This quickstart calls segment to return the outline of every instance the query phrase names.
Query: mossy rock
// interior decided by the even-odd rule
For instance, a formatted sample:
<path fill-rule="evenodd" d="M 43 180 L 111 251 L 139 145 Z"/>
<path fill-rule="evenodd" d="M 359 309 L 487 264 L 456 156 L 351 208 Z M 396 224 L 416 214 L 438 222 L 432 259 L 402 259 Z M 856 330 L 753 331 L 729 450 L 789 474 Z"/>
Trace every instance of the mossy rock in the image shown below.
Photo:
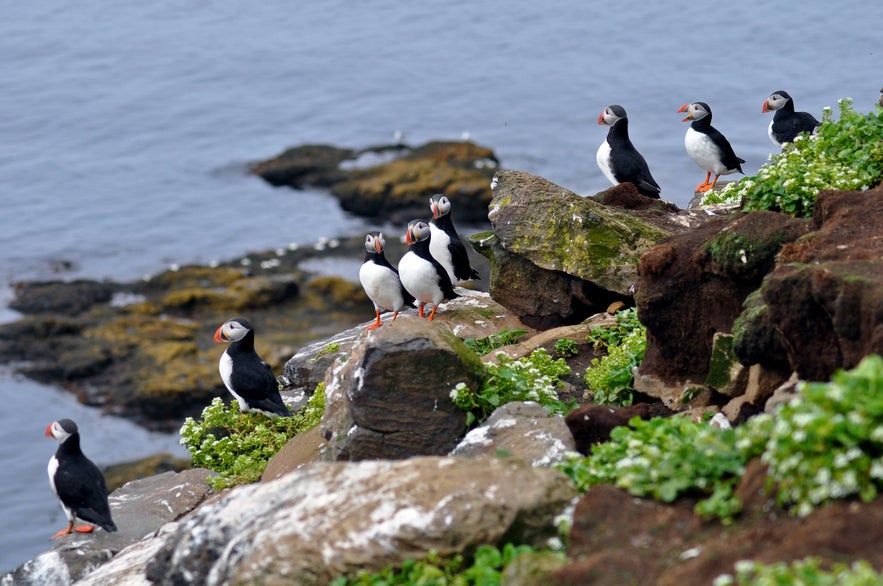
<path fill-rule="evenodd" d="M 144 283 L 144 289 L 164 291 L 184 289 L 211 288 L 228 286 L 245 276 L 245 269 L 228 266 L 213 267 L 193 265 L 188 265 L 179 269 L 165 271 L 153 277 Z"/>

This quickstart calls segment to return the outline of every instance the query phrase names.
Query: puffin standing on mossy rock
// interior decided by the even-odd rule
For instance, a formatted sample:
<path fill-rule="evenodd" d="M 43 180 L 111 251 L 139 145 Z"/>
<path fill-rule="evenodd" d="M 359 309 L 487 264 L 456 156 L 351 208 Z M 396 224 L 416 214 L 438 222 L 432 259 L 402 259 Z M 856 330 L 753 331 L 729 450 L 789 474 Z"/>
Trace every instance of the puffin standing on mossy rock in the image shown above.
<path fill-rule="evenodd" d="M 370 330 L 381 326 L 381 313 L 386 310 L 395 312 L 391 321 L 395 321 L 399 312 L 404 306 L 413 303 L 414 297 L 403 287 L 397 269 L 386 259 L 384 250 L 385 242 L 382 232 L 372 231 L 367 234 L 365 240 L 366 257 L 359 271 L 359 279 L 362 286 L 375 308 L 376 320 L 365 329 Z"/>
<path fill-rule="evenodd" d="M 229 392 L 236 398 L 242 413 L 251 412 L 258 412 L 270 417 L 287 416 L 293 415 L 281 398 L 277 381 L 269 365 L 259 357 L 254 348 L 254 328 L 245 318 L 238 317 L 229 320 L 219 327 L 214 336 L 214 342 L 229 344 L 219 361 L 219 370 L 221 378 Z"/>
<path fill-rule="evenodd" d="M 400 261 L 398 269 L 402 284 L 409 293 L 417 300 L 420 318 L 425 316 L 425 305 L 431 304 L 433 308 L 427 319 L 432 320 L 441 302 L 455 298 L 459 296 L 454 290 L 450 277 L 444 267 L 430 253 L 431 230 L 429 224 L 421 220 L 412 220 L 408 225 L 405 240 L 410 247 Z"/>
<path fill-rule="evenodd" d="M 77 425 L 71 419 L 62 419 L 47 425 L 45 436 L 58 440 L 60 444 L 56 452 L 49 462 L 47 469 L 51 488 L 59 500 L 69 522 L 67 527 L 57 532 L 51 539 L 76 532 L 81 533 L 92 533 L 96 524 L 108 532 L 116 532 L 117 528 L 112 518 L 108 500 L 108 491 L 105 479 L 99 468 L 82 453 Z M 95 525 L 82 525 L 75 527 L 75 523 L 79 519 Z"/>
<path fill-rule="evenodd" d="M 445 268 L 452 284 L 463 281 L 476 280 L 480 278 L 478 271 L 471 266 L 466 248 L 459 236 L 454 226 L 451 215 L 452 204 L 444 194 L 435 194 L 430 197 L 430 206 L 433 216 L 429 223 L 431 234 L 429 249 L 433 257 Z"/>
<path fill-rule="evenodd" d="M 769 138 L 775 145 L 781 147 L 787 143 L 793 142 L 797 136 L 804 132 L 813 134 L 821 124 L 813 115 L 807 112 L 796 112 L 792 97 L 786 92 L 782 90 L 777 90 L 766 99 L 762 106 L 762 113 L 775 112 L 768 129 Z"/>
<path fill-rule="evenodd" d="M 599 147 L 596 154 L 596 161 L 600 169 L 607 179 L 614 185 L 626 182 L 633 183 L 640 194 L 652 198 L 660 198 L 661 188 L 652 176 L 646 161 L 634 146 L 629 137 L 628 130 L 628 120 L 626 112 L 622 106 L 613 104 L 606 107 L 600 114 L 598 118 L 598 124 L 608 126 L 609 130 L 605 140 Z"/>
<path fill-rule="evenodd" d="M 679 109 L 679 113 L 687 112 L 687 116 L 681 120 L 684 122 L 693 121 L 685 134 L 685 148 L 692 159 L 707 172 L 705 181 L 696 187 L 697 192 L 706 192 L 713 189 L 720 175 L 728 175 L 736 172 L 743 173 L 740 165 L 746 161 L 735 155 L 734 151 L 726 137 L 711 125 L 712 115 L 710 106 L 702 101 L 686 104 Z M 712 172 L 715 176 L 714 180 L 709 183 Z"/>

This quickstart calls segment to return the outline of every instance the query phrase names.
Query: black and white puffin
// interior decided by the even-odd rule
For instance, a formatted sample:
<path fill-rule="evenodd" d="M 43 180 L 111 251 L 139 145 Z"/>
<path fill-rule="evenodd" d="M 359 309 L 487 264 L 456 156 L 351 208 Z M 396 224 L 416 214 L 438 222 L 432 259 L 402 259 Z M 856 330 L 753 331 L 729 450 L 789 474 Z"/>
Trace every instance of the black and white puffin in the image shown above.
<path fill-rule="evenodd" d="M 415 298 L 418 305 L 420 317 L 424 317 L 424 306 L 430 303 L 433 307 L 427 319 L 432 320 L 438 308 L 440 302 L 458 297 L 456 293 L 446 270 L 430 253 L 431 228 L 427 222 L 420 220 L 412 220 L 408 225 L 405 240 L 410 247 L 400 260 L 398 269 L 402 284 L 409 293 Z"/>
<path fill-rule="evenodd" d="M 80 445 L 80 437 L 76 423 L 69 419 L 62 419 L 47 425 L 45 436 L 58 440 L 60 444 L 55 454 L 50 460 L 47 469 L 51 488 L 59 500 L 69 522 L 67 527 L 57 532 L 51 539 L 74 532 L 89 533 L 94 530 L 94 524 L 109 532 L 116 532 L 117 528 L 112 518 L 108 500 L 108 490 L 104 476 L 97 466 L 83 454 Z M 77 518 L 92 524 L 74 527 Z"/>
<path fill-rule="evenodd" d="M 365 242 L 366 254 L 365 259 L 359 270 L 359 277 L 361 285 L 374 305 L 376 316 L 376 321 L 367 327 L 368 330 L 381 326 L 381 313 L 385 310 L 394 311 L 392 322 L 396 319 L 398 312 L 406 305 L 410 305 L 415 299 L 406 291 L 401 283 L 397 269 L 389 263 L 384 254 L 385 241 L 382 233 L 378 231 L 373 231 L 366 235 Z"/>
<path fill-rule="evenodd" d="M 429 249 L 431 254 L 445 268 L 452 283 L 471 280 L 479 279 L 479 273 L 471 266 L 466 248 L 459 236 L 453 224 L 451 216 L 451 201 L 443 194 L 435 194 L 430 197 L 430 206 L 433 216 L 429 223 L 431 234 Z"/>
<path fill-rule="evenodd" d="M 643 196 L 654 198 L 660 197 L 661 188 L 652 176 L 647 163 L 643 156 L 638 152 L 629 138 L 627 114 L 621 105 L 609 105 L 600 113 L 597 124 L 609 126 L 608 134 L 605 141 L 601 143 L 596 154 L 596 161 L 601 171 L 614 186 L 624 182 L 631 182 Z"/>
<path fill-rule="evenodd" d="M 229 392 L 236 398 L 241 412 L 259 412 L 270 417 L 293 415 L 280 397 L 277 380 L 269 365 L 260 358 L 254 347 L 254 329 L 246 319 L 239 317 L 229 320 L 219 327 L 214 336 L 214 342 L 230 343 L 219 361 L 219 370 L 221 378 Z"/>
<path fill-rule="evenodd" d="M 710 107 L 704 102 L 687 103 L 679 109 L 679 113 L 688 112 L 682 122 L 693 121 L 685 134 L 685 147 L 691 158 L 702 168 L 706 170 L 707 174 L 704 182 L 696 187 L 696 192 L 705 192 L 714 188 L 720 175 L 728 175 L 736 172 L 743 173 L 740 165 L 746 161 L 736 156 L 730 142 L 717 130 L 711 126 L 712 114 Z M 715 176 L 714 180 L 709 183 L 712 172 Z"/>
<path fill-rule="evenodd" d="M 762 112 L 775 112 L 768 129 L 770 140 L 777 146 L 781 147 L 785 144 L 793 141 L 802 132 L 814 133 L 821 124 L 812 114 L 805 112 L 796 112 L 792 97 L 786 92 L 782 90 L 777 90 L 766 99 L 762 106 Z"/>

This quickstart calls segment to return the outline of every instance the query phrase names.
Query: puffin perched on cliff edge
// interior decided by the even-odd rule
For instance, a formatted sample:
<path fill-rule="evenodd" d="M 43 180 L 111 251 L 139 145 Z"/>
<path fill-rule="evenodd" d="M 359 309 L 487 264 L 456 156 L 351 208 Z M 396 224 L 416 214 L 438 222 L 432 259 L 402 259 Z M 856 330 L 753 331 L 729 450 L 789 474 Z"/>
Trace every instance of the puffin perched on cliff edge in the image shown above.
<path fill-rule="evenodd" d="M 746 161 L 736 156 L 727 138 L 711 125 L 712 113 L 709 104 L 702 102 L 687 103 L 679 109 L 679 113 L 687 112 L 687 116 L 681 120 L 684 122 L 693 121 L 685 134 L 685 148 L 692 159 L 707 172 L 705 181 L 696 187 L 697 192 L 705 192 L 714 188 L 720 175 L 725 175 L 737 172 L 742 173 L 741 164 Z M 711 173 L 715 175 L 714 180 L 709 184 Z"/>
<path fill-rule="evenodd" d="M 76 423 L 69 419 L 62 419 L 47 425 L 45 436 L 58 440 L 60 444 L 56 452 L 49 462 L 47 469 L 51 488 L 59 500 L 69 522 L 67 527 L 57 532 L 51 539 L 74 532 L 91 533 L 96 524 L 108 532 L 116 532 L 117 528 L 112 518 L 108 500 L 108 491 L 105 479 L 99 468 L 83 454 L 80 445 L 80 437 Z M 77 518 L 93 524 L 74 527 Z"/>
<path fill-rule="evenodd" d="M 400 310 L 406 305 L 413 303 L 414 299 L 401 284 L 398 271 L 386 258 L 384 253 L 385 241 L 382 233 L 378 231 L 372 231 L 367 234 L 365 240 L 366 257 L 359 271 L 360 283 L 374 306 L 376 315 L 376 321 L 365 329 L 371 330 L 382 325 L 380 316 L 383 310 L 394 311 L 392 321 L 395 321 Z"/>
<path fill-rule="evenodd" d="M 600 113 L 597 124 L 609 126 L 608 134 L 605 140 L 599 147 L 596 154 L 596 161 L 600 169 L 607 179 L 614 185 L 626 182 L 634 184 L 640 194 L 654 199 L 660 197 L 661 188 L 652 176 L 646 161 L 633 145 L 628 135 L 628 120 L 627 115 L 623 107 L 619 105 L 609 105 Z"/>
<path fill-rule="evenodd" d="M 405 288 L 417 301 L 420 318 L 425 316 L 424 306 L 430 303 L 433 307 L 427 319 L 432 320 L 441 302 L 455 298 L 459 296 L 454 290 L 446 269 L 430 254 L 430 240 L 431 230 L 429 224 L 421 220 L 412 220 L 408 225 L 405 241 L 410 247 L 400 261 L 398 269 L 402 284 Z"/>
<path fill-rule="evenodd" d="M 805 112 L 796 112 L 792 97 L 786 92 L 782 90 L 776 90 L 764 102 L 762 106 L 762 112 L 775 112 L 768 129 L 770 140 L 777 146 L 781 147 L 785 144 L 793 141 L 802 132 L 813 134 L 821 124 L 812 114 Z"/>
<path fill-rule="evenodd" d="M 270 417 L 293 415 L 281 398 L 276 378 L 268 364 L 261 359 L 254 349 L 254 328 L 245 318 L 238 317 L 229 320 L 219 327 L 214 336 L 214 341 L 220 343 L 231 342 L 219 360 L 219 373 L 226 387 L 239 403 L 241 412 L 259 412 Z"/>
<path fill-rule="evenodd" d="M 462 281 L 479 279 L 479 273 L 471 266 L 466 248 L 455 229 L 451 216 L 452 203 L 444 194 L 435 194 L 430 197 L 430 206 L 433 216 L 429 223 L 431 234 L 429 246 L 430 253 L 444 267 L 447 272 L 452 284 Z"/>

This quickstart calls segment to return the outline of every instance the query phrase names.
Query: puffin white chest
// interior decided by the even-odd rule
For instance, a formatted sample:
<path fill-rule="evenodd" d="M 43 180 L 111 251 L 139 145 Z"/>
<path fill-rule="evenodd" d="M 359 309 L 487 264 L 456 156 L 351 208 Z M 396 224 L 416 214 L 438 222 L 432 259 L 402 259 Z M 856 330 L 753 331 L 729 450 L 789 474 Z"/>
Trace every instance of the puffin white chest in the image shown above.
<path fill-rule="evenodd" d="M 359 273 L 360 282 L 368 296 L 374 304 L 376 309 L 382 309 L 398 311 L 404 304 L 399 279 L 395 273 L 387 267 L 369 261 L 362 264 Z"/>
<path fill-rule="evenodd" d="M 57 471 L 59 467 L 59 462 L 56 456 L 54 454 L 50 459 L 48 463 L 47 469 L 49 480 L 50 486 L 53 492 L 57 497 L 58 491 L 55 482 L 55 476 Z"/>
<path fill-rule="evenodd" d="M 781 147 L 782 145 L 775 137 L 773 131 L 774 120 L 772 121 L 771 121 L 768 127 L 768 135 L 770 139 L 776 146 Z"/>
<path fill-rule="evenodd" d="M 453 258 L 449 246 L 451 241 L 450 236 L 443 230 L 434 224 L 429 223 L 431 236 L 429 247 L 430 253 L 445 269 L 452 283 L 458 282 L 454 273 Z"/>
<path fill-rule="evenodd" d="M 242 411 L 249 411 L 251 410 L 246 401 L 235 391 L 232 383 L 233 361 L 229 354 L 225 351 L 221 356 L 219 363 L 219 373 L 225 386 L 238 402 Z"/>
<path fill-rule="evenodd" d="M 618 185 L 619 183 L 615 177 L 612 164 L 611 148 L 607 140 L 604 140 L 599 147 L 596 153 L 596 162 L 603 175 L 614 185 Z"/>
<path fill-rule="evenodd" d="M 686 133 L 684 142 L 686 150 L 692 159 L 702 168 L 716 175 L 727 174 L 727 169 L 721 161 L 722 154 L 720 149 L 707 134 L 696 131 L 692 128 L 688 128 Z"/>
<path fill-rule="evenodd" d="M 425 304 L 429 303 L 438 304 L 443 300 L 444 294 L 439 284 L 439 275 L 434 265 L 429 261 L 420 257 L 416 253 L 409 251 L 402 258 L 399 264 L 399 271 L 402 284 L 417 300 Z"/>

